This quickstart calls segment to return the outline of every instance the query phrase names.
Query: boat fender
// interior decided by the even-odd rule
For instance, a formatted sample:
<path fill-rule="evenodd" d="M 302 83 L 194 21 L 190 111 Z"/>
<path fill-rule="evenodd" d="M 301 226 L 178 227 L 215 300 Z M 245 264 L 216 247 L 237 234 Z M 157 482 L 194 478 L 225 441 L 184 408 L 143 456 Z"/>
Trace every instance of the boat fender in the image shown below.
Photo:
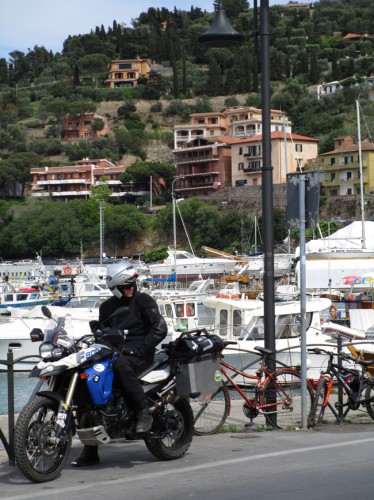
<path fill-rule="evenodd" d="M 332 304 L 329 309 L 330 318 L 333 319 L 333 320 L 338 318 L 338 312 L 337 307 L 333 304 Z"/>

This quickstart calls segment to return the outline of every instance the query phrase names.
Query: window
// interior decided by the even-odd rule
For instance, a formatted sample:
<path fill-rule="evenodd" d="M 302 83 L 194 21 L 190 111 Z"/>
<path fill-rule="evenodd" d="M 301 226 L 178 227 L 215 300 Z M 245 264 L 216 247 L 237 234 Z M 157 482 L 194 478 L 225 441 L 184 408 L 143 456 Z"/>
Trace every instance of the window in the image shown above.
<path fill-rule="evenodd" d="M 119 66 L 118 64 L 119 69 L 130 69 L 132 68 L 132 64 L 130 63 L 119 63 Z"/>
<path fill-rule="evenodd" d="M 221 336 L 225 336 L 227 335 L 228 315 L 228 311 L 226 310 L 222 310 L 220 311 L 219 326 L 219 335 Z"/>
<path fill-rule="evenodd" d="M 331 165 L 334 165 L 336 160 L 335 158 L 331 158 Z"/>
<path fill-rule="evenodd" d="M 239 147 L 239 155 L 242 155 L 243 153 L 243 148 L 241 147 Z"/>
<path fill-rule="evenodd" d="M 302 152 L 303 150 L 303 145 L 301 144 L 295 144 L 295 151 L 298 152 Z"/>
<path fill-rule="evenodd" d="M 335 180 L 336 176 L 336 174 L 335 173 L 331 173 L 330 176 L 330 180 L 333 181 Z"/>
<path fill-rule="evenodd" d="M 114 77 L 116 80 L 123 79 L 123 73 L 115 73 Z"/>
<path fill-rule="evenodd" d="M 91 132 L 86 132 L 88 133 L 84 133 L 84 137 L 87 138 L 93 138 L 93 133 Z"/>
<path fill-rule="evenodd" d="M 213 136 L 215 135 L 215 131 L 214 130 L 210 130 L 210 135 Z"/>
<path fill-rule="evenodd" d="M 85 120 L 84 122 L 84 126 L 91 126 L 92 125 L 92 121 L 88 120 Z"/>
<path fill-rule="evenodd" d="M 239 310 L 234 310 L 233 313 L 233 335 L 235 336 L 239 336 L 241 332 L 242 326 L 242 322 L 241 311 Z"/>
<path fill-rule="evenodd" d="M 344 164 L 354 163 L 353 162 L 353 156 L 345 156 L 344 159 Z"/>
<path fill-rule="evenodd" d="M 245 163 L 241 162 L 239 163 L 238 164 L 238 171 L 240 171 L 244 169 L 244 164 Z"/>
<path fill-rule="evenodd" d="M 352 172 L 351 171 L 347 171 L 347 180 L 349 180 L 353 178 Z"/>

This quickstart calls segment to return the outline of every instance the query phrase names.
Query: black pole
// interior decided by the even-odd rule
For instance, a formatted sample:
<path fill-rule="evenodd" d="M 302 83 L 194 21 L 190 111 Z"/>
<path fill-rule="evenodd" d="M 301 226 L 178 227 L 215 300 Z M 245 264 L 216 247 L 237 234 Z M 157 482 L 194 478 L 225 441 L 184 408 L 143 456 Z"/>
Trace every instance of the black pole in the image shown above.
<path fill-rule="evenodd" d="M 15 464 L 13 447 L 14 427 L 15 424 L 14 419 L 14 362 L 13 351 L 9 350 L 7 354 L 8 394 L 8 434 L 9 450 L 8 454 L 9 458 L 9 465 L 14 466 Z"/>
<path fill-rule="evenodd" d="M 269 20 L 269 0 L 261 0 L 261 7 L 260 11 L 261 17 L 260 33 L 261 41 L 261 81 L 262 109 L 262 139 L 263 155 L 262 178 L 262 225 L 264 256 L 264 277 L 263 281 L 264 295 L 264 318 L 265 340 L 265 347 L 270 349 L 275 350 L 275 331 L 274 290 L 274 240 L 273 217 L 273 181 L 272 177 L 273 169 L 271 165 L 271 130 L 270 85 L 270 53 L 269 49 L 270 45 Z M 269 369 L 275 368 L 275 363 L 272 361 Z"/>

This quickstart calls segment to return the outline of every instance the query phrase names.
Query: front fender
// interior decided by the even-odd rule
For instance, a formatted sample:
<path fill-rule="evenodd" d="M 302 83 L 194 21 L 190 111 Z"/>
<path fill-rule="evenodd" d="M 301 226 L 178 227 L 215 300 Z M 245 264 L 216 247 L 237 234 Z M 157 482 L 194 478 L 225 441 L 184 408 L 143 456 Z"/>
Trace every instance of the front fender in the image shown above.
<path fill-rule="evenodd" d="M 64 400 L 63 396 L 61 394 L 51 391 L 40 391 L 35 394 L 38 396 L 40 396 L 48 398 L 55 401 L 59 403 Z"/>

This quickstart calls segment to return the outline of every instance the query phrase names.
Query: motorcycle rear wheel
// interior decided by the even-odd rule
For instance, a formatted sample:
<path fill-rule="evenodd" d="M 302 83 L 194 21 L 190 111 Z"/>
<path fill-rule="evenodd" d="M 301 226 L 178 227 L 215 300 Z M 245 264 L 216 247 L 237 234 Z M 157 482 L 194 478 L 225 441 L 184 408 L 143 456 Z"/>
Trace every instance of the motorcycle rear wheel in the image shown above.
<path fill-rule="evenodd" d="M 167 436 L 163 438 L 145 438 L 144 441 L 148 449 L 153 455 L 161 460 L 173 460 L 178 459 L 184 456 L 191 445 L 193 433 L 193 413 L 189 401 L 186 399 L 182 398 L 177 400 L 174 404 L 167 406 L 164 412 L 164 417 L 169 420 Z"/>
<path fill-rule="evenodd" d="M 14 433 L 14 451 L 16 463 L 23 475 L 35 483 L 40 483 L 54 480 L 60 473 L 64 467 L 70 452 L 72 439 L 71 430 L 68 434 L 68 437 L 59 444 L 48 441 L 54 430 L 59 406 L 58 402 L 45 397 L 37 396 L 24 407 L 17 420 Z"/>

